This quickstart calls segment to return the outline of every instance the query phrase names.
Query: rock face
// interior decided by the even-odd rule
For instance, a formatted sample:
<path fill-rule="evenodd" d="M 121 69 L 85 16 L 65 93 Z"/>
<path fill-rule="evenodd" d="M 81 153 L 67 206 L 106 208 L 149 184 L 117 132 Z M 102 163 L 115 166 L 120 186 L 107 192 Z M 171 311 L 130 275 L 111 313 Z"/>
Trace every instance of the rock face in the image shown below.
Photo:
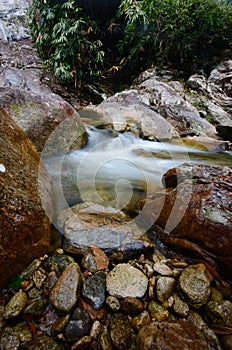
<path fill-rule="evenodd" d="M 154 239 L 159 237 L 161 241 L 182 252 L 186 252 L 192 256 L 203 260 L 219 269 L 222 275 L 230 279 L 232 270 L 231 267 L 232 258 L 231 254 L 232 248 L 232 217 L 231 208 L 232 198 L 231 185 L 232 169 L 227 167 L 221 168 L 197 165 L 184 165 L 174 169 L 169 170 L 164 176 L 163 180 L 167 189 L 156 193 L 147 200 L 146 210 L 143 211 L 146 220 L 150 220 L 151 226 L 154 222 L 153 228 L 150 233 L 150 237 Z M 157 209 L 162 207 L 161 213 L 157 215 Z"/>
<path fill-rule="evenodd" d="M 0 109 L 0 147 L 1 151 L 0 162 L 0 221 L 0 240 L 1 258 L 0 273 L 1 277 L 0 282 L 0 287 L 5 286 L 13 276 L 16 277 L 19 272 L 32 260 L 48 251 L 50 240 L 50 223 L 44 211 L 41 203 L 41 199 L 38 194 L 38 176 L 39 156 L 30 141 L 24 133 L 3 109 Z M 51 207 L 51 193 L 49 177 L 45 170 L 41 165 L 40 172 L 40 176 L 41 186 L 44 187 L 44 199 Z"/>
<path fill-rule="evenodd" d="M 24 131 L 34 144 L 39 152 L 43 150 L 44 155 L 61 152 L 65 152 L 70 149 L 82 148 L 87 143 L 87 134 L 83 124 L 78 114 L 73 107 L 57 94 L 53 93 L 49 87 L 41 83 L 42 72 L 40 68 L 40 63 L 36 54 L 30 45 L 30 41 L 22 43 L 0 43 L 2 57 L 2 68 L 0 76 L 0 106 L 4 107 L 10 114 L 14 120 Z M 49 137 L 49 141 L 46 145 L 45 150 L 44 146 Z M 62 128 L 62 121 L 64 123 Z"/>
<path fill-rule="evenodd" d="M 26 14 L 31 0 L 2 0 L 0 4 L 0 40 L 7 41 L 12 40 L 16 40 L 25 39 L 29 37 L 29 31 L 26 27 Z"/>

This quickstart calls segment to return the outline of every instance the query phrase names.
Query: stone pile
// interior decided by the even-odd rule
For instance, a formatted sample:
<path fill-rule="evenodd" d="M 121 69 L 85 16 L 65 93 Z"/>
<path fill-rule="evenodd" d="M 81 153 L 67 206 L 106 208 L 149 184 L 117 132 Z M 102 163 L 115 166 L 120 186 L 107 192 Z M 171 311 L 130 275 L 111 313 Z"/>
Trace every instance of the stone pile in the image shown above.
<path fill-rule="evenodd" d="M 232 315 L 231 286 L 220 278 L 214 270 L 201 263 L 191 263 L 175 258 L 166 258 L 155 247 L 151 255 L 142 255 L 136 259 L 121 262 L 109 259 L 101 249 L 92 246 L 85 254 L 69 256 L 60 248 L 51 254 L 35 260 L 0 294 L 0 346 L 1 350 L 34 349 L 54 350 L 65 349 L 98 349 L 102 350 L 119 349 L 143 350 L 154 349 L 181 349 L 192 350 L 196 349 L 229 350 L 232 344 Z"/>

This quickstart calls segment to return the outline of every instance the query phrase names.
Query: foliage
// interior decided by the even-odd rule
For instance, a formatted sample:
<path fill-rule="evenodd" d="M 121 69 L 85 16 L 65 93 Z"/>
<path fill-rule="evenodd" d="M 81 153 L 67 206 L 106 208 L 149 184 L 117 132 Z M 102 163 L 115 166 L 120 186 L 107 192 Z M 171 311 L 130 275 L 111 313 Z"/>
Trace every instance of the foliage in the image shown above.
<path fill-rule="evenodd" d="M 231 49 L 232 43 L 232 7 L 227 0 L 121 0 L 116 19 L 112 13 L 112 18 L 104 26 L 91 18 L 91 10 L 88 15 L 76 5 L 75 0 L 33 0 L 30 10 L 30 24 L 32 36 L 38 51 L 46 66 L 51 69 L 61 82 L 73 84 L 79 86 L 96 78 L 102 76 L 102 71 L 106 72 L 106 65 L 108 73 L 119 76 L 121 67 L 127 76 L 135 75 L 139 72 L 153 65 L 161 67 L 165 65 L 182 70 L 188 74 L 200 69 L 212 66 L 214 58 L 220 59 L 222 52 L 226 49 Z"/>
<path fill-rule="evenodd" d="M 98 28 L 96 22 L 87 17 L 82 15 L 82 11 L 75 5 L 74 1 L 69 0 L 51 6 L 48 0 L 33 0 L 29 13 L 31 20 L 30 24 L 31 32 L 33 38 L 39 54 L 44 61 L 45 66 L 51 69 L 61 82 L 72 83 L 76 86 L 81 86 L 82 82 L 90 80 L 101 74 L 102 64 L 103 66 L 104 53 L 101 49 L 102 43 L 98 36 Z"/>
<path fill-rule="evenodd" d="M 119 18 L 125 17 L 125 34 L 119 43 L 119 47 L 121 54 L 125 56 L 125 64 L 128 66 L 136 64 L 140 68 L 144 69 L 154 64 L 167 65 L 190 72 L 200 68 L 207 67 L 207 64 L 212 64 L 212 58 L 215 56 L 219 57 L 224 49 L 231 48 L 232 40 L 232 7 L 226 5 L 224 1 L 199 0 L 123 0 L 119 9 L 118 14 Z"/>

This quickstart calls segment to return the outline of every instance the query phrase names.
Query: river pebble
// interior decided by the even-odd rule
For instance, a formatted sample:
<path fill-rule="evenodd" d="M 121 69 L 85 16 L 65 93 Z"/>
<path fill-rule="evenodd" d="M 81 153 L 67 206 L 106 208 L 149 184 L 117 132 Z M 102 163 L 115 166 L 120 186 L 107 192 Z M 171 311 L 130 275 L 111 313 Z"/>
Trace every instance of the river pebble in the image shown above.
<path fill-rule="evenodd" d="M 188 302 L 190 304 L 194 307 L 198 309 L 205 305 L 209 300 L 211 293 L 210 285 L 212 280 L 212 276 L 209 273 L 206 268 L 203 264 L 198 264 L 196 265 L 192 265 L 184 269 L 179 279 L 179 288 L 181 292 Z"/>
<path fill-rule="evenodd" d="M 83 283 L 82 292 L 82 294 L 85 300 L 95 309 L 99 309 L 103 307 L 105 300 L 106 280 L 106 274 L 102 271 L 95 273 L 92 277 L 86 279 Z"/>
<path fill-rule="evenodd" d="M 148 281 L 147 277 L 139 270 L 133 267 L 129 264 L 118 264 L 107 276 L 106 281 L 106 285 L 108 293 L 113 296 L 121 298 L 130 297 L 143 297 L 147 289 Z"/>
<path fill-rule="evenodd" d="M 72 264 L 68 265 L 56 283 L 50 294 L 50 301 L 53 306 L 59 310 L 68 312 L 75 304 L 79 298 L 81 285 L 82 281 L 81 272 L 78 264 L 74 263 L 70 263 Z"/>
<path fill-rule="evenodd" d="M 224 281 L 220 284 L 212 278 L 205 265 L 201 264 L 190 265 L 176 259 L 167 259 L 156 251 L 152 256 L 147 253 L 142 254 L 139 258 L 120 263 L 110 258 L 103 270 L 94 271 L 87 267 L 85 254 L 70 257 L 61 250 L 57 250 L 49 256 L 42 257 L 28 268 L 23 281 L 17 280 L 18 288 L 1 290 L 0 298 L 0 348 L 4 350 L 38 349 L 71 350 L 81 349 L 96 350 L 125 350 L 154 349 L 158 344 L 171 350 L 176 350 L 176 341 L 178 348 L 190 350 L 201 349 L 222 350 L 230 350 L 232 327 L 231 317 L 232 313 L 231 286 Z M 21 300 L 19 307 L 17 300 Z M 14 280 L 12 285 L 16 286 Z"/>
<path fill-rule="evenodd" d="M 24 291 L 20 290 L 19 292 L 14 295 L 6 306 L 5 311 L 3 315 L 4 318 L 7 319 L 15 317 L 19 315 L 22 311 L 26 305 L 28 300 L 27 295 Z"/>

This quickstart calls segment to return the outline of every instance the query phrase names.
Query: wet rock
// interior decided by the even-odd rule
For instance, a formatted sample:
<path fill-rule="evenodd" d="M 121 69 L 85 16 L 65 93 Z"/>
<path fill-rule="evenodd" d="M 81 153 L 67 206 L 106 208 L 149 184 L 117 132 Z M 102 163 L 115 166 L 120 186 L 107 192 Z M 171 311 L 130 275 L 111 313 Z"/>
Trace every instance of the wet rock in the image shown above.
<path fill-rule="evenodd" d="M 57 255 L 50 256 L 46 258 L 43 262 L 43 266 L 46 271 L 52 271 L 56 272 L 56 273 L 59 277 L 62 273 L 66 268 L 66 267 L 72 263 L 74 263 L 74 259 L 71 257 L 67 255 L 63 254 L 55 254 Z"/>
<path fill-rule="evenodd" d="M 55 341 L 51 338 L 45 335 L 41 335 L 43 336 L 33 338 L 32 341 L 28 342 L 20 348 L 23 350 L 42 350 L 40 349 L 47 350 L 63 350 L 65 349 L 63 345 Z"/>
<path fill-rule="evenodd" d="M 143 310 L 144 306 L 143 302 L 140 300 L 136 298 L 130 297 L 126 297 L 128 298 L 124 298 L 121 303 L 122 311 L 126 314 L 133 316 L 137 315 L 138 314 Z"/>
<path fill-rule="evenodd" d="M 143 297 L 147 289 L 148 281 L 147 277 L 139 270 L 133 267 L 129 264 L 119 264 L 106 276 L 106 285 L 108 293 L 113 296 L 121 298 L 130 297 Z"/>
<path fill-rule="evenodd" d="M 226 335 L 222 337 L 221 340 L 221 341 L 223 345 L 225 350 L 229 350 L 232 349 L 232 335 Z"/>
<path fill-rule="evenodd" d="M 83 124 L 78 114 L 73 107 L 60 96 L 52 92 L 50 88 L 46 85 L 41 83 L 41 79 L 43 74 L 38 58 L 33 50 L 29 40 L 28 45 L 20 43 L 11 43 L 7 45 L 1 45 L 2 61 L 2 68 L 0 76 L 0 106 L 4 107 L 9 113 L 15 122 L 20 126 L 36 147 L 39 152 L 43 151 L 43 155 L 51 155 L 56 153 L 69 151 L 69 150 L 83 147 L 87 141 L 87 134 Z"/>
<path fill-rule="evenodd" d="M 101 333 L 99 337 L 99 344 L 100 350 L 113 350 L 113 349 L 110 337 L 108 330 L 106 326 L 103 326 L 102 329 Z"/>
<path fill-rule="evenodd" d="M 92 321 L 94 322 L 96 320 L 101 320 L 103 319 L 105 315 L 104 308 L 97 310 L 95 309 L 83 299 L 80 299 L 78 304 L 81 309 L 87 312 L 91 320 Z"/>
<path fill-rule="evenodd" d="M 26 305 L 28 300 L 27 295 L 24 291 L 21 290 L 15 294 L 8 303 L 5 308 L 5 313 L 4 311 L 3 317 L 6 319 L 12 318 L 17 316 L 22 312 Z"/>
<path fill-rule="evenodd" d="M 90 334 L 91 338 L 96 339 L 100 333 L 101 329 L 101 324 L 97 319 L 93 324 L 91 328 Z"/>
<path fill-rule="evenodd" d="M 58 278 L 55 272 L 53 271 L 51 271 L 48 275 L 44 283 L 43 290 L 43 294 L 45 297 L 49 295 L 54 286 L 58 279 Z"/>
<path fill-rule="evenodd" d="M 170 297 L 176 286 L 176 281 L 174 278 L 168 277 L 159 277 L 156 283 L 156 295 L 158 300 L 162 303 L 168 299 Z"/>
<path fill-rule="evenodd" d="M 92 341 L 91 337 L 89 336 L 85 336 L 83 337 L 72 345 L 71 350 L 77 350 L 88 349 Z"/>
<path fill-rule="evenodd" d="M 142 327 L 147 325 L 151 323 L 151 318 L 149 312 L 146 310 L 143 311 L 143 312 L 136 316 L 132 319 L 132 325 L 133 329 L 138 332 Z"/>
<path fill-rule="evenodd" d="M 232 304 L 229 300 L 219 301 L 221 302 L 210 301 L 207 305 L 207 309 L 206 307 L 207 312 L 207 316 L 210 321 L 211 324 L 220 325 L 222 325 L 232 327 Z"/>
<path fill-rule="evenodd" d="M 56 283 L 52 290 L 50 294 L 50 301 L 53 306 L 59 310 L 68 312 L 74 306 L 78 299 L 80 294 L 80 290 L 82 281 L 81 272 L 79 267 L 77 263 L 73 263 L 68 265 Z"/>
<path fill-rule="evenodd" d="M 155 301 L 151 301 L 148 305 L 148 307 L 149 313 L 152 319 L 154 320 L 161 321 L 159 322 L 164 321 L 168 319 L 170 315 L 168 310 L 157 302 Z"/>
<path fill-rule="evenodd" d="M 52 334 L 57 334 L 63 331 L 63 330 L 67 324 L 70 318 L 70 315 L 69 314 L 58 318 L 54 323 L 52 327 Z"/>
<path fill-rule="evenodd" d="M 104 272 L 100 271 L 100 272 L 95 273 L 92 277 L 88 278 L 83 282 L 82 293 L 85 300 L 95 309 L 99 309 L 103 307 L 105 300 L 106 280 L 106 275 Z"/>
<path fill-rule="evenodd" d="M 148 236 L 153 240 L 159 239 L 165 244 L 181 252 L 205 261 L 220 271 L 221 275 L 229 279 L 231 278 L 231 259 L 232 241 L 231 232 L 232 228 L 231 207 L 232 196 L 231 191 L 231 180 L 232 170 L 228 167 L 220 168 L 198 165 L 188 165 L 186 164 L 168 171 L 164 176 L 163 181 L 167 190 L 159 191 L 147 199 L 143 212 L 144 219 L 154 226 Z M 158 208 L 162 208 L 161 212 L 157 212 Z"/>
<path fill-rule="evenodd" d="M 163 276 L 172 276 L 172 271 L 170 267 L 165 264 L 161 262 L 156 262 L 153 266 L 153 270 Z"/>
<path fill-rule="evenodd" d="M 71 341 L 78 340 L 83 336 L 89 333 L 91 327 L 90 323 L 90 319 L 87 313 L 78 308 L 73 312 L 72 318 L 68 323 L 65 328 L 65 337 L 66 341 Z"/>
<path fill-rule="evenodd" d="M 25 322 L 20 322 L 15 326 L 11 328 L 12 327 L 6 327 L 2 333 L 0 339 L 0 346 L 1 350 L 9 350 L 18 349 L 20 345 L 30 341 L 32 339 L 32 335 L 30 329 Z"/>
<path fill-rule="evenodd" d="M 184 317 L 188 316 L 189 312 L 189 307 L 187 303 L 181 298 L 180 298 L 178 294 L 174 294 L 173 297 L 173 304 L 172 306 L 175 313 L 183 317 Z"/>
<path fill-rule="evenodd" d="M 179 287 L 180 291 L 189 304 L 198 309 L 205 305 L 209 300 L 211 295 L 211 291 L 210 286 L 212 279 L 208 272 L 203 264 L 198 264 L 196 265 L 192 265 L 186 268 L 181 274 L 179 280 Z"/>
<path fill-rule="evenodd" d="M 100 249 L 96 247 L 90 247 L 84 255 L 83 259 L 82 260 L 82 266 L 91 272 L 96 272 L 102 270 L 106 270 L 108 266 L 109 262 L 109 260 L 105 253 Z"/>
<path fill-rule="evenodd" d="M 68 232 L 64 231 L 64 236 L 63 247 L 66 252 L 70 254 L 85 254 L 86 252 L 91 246 L 95 246 L 99 248 L 104 251 L 109 258 L 113 258 L 119 260 L 124 260 L 136 257 L 147 251 L 151 251 L 153 245 L 141 237 L 141 233 L 136 225 L 132 223 L 129 223 L 115 228 L 110 227 L 106 226 L 96 228 L 92 228 L 75 231 Z"/>
<path fill-rule="evenodd" d="M 25 307 L 24 312 L 25 314 L 34 315 L 41 315 L 45 313 L 45 310 L 48 303 L 48 301 L 44 300 L 37 300 L 32 302 Z"/>
<path fill-rule="evenodd" d="M 116 314 L 111 317 L 110 322 L 110 335 L 112 342 L 116 349 L 128 349 L 129 345 L 131 341 L 131 329 L 130 324 L 126 315 L 120 314 Z"/>
<path fill-rule="evenodd" d="M 106 304 L 110 309 L 111 311 L 115 312 L 120 310 L 121 308 L 120 302 L 119 301 L 116 297 L 112 296 L 108 296 L 106 299 Z"/>
<path fill-rule="evenodd" d="M 203 336 L 197 328 L 193 325 L 187 322 L 183 321 L 178 321 L 174 322 L 154 322 L 149 325 L 142 328 L 139 332 L 136 339 L 137 343 L 137 350 L 152 350 L 156 348 L 172 350 L 176 349 L 195 350 L 203 350 L 208 349 L 207 343 Z"/>
<path fill-rule="evenodd" d="M 50 223 L 47 215 L 51 215 L 52 201 L 50 178 L 42 165 L 39 167 L 40 158 L 30 141 L 19 127 L 15 124 L 6 111 L 0 108 L 0 147 L 1 153 L 0 162 L 1 166 L 0 177 L 1 182 L 0 189 L 0 205 L 2 209 L 0 213 L 0 219 L 1 223 L 0 232 L 1 258 L 0 273 L 1 277 L 0 284 L 0 288 L 6 286 L 10 279 L 17 276 L 31 261 L 47 252 L 50 244 Z M 50 207 L 50 211 L 46 214 L 41 203 L 45 201 Z M 40 185 L 43 190 L 43 194 L 39 193 L 38 186 L 38 171 L 40 175 Z"/>

